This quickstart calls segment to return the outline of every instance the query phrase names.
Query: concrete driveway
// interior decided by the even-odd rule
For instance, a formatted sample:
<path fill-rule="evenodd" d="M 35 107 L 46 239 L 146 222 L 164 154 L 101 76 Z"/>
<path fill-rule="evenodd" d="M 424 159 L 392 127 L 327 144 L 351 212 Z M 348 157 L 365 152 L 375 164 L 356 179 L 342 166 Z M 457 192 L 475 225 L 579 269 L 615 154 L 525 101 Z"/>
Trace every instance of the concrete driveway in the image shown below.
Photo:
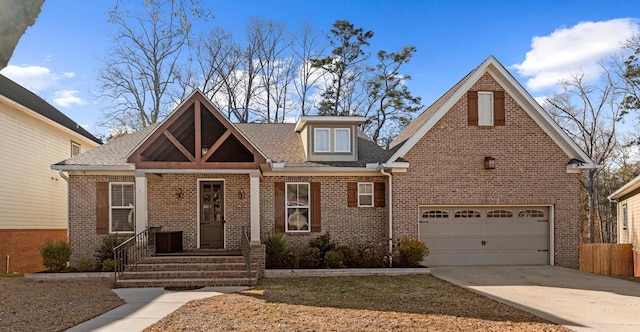
<path fill-rule="evenodd" d="M 482 267 L 451 267 L 431 268 L 432 275 L 486 296 L 578 331 L 640 331 L 640 283 L 592 274 L 564 268 L 548 266 L 484 266 Z"/>

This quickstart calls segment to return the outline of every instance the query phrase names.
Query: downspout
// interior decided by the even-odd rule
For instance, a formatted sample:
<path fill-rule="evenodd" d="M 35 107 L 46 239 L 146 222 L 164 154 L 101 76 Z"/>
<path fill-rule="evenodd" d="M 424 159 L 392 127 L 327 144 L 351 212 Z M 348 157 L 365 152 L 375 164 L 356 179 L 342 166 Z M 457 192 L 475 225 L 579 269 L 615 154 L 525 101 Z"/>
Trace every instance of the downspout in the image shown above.
<path fill-rule="evenodd" d="M 67 183 L 67 200 L 69 201 L 70 194 L 69 181 L 69 177 L 64 174 L 63 171 L 64 170 L 59 170 L 59 176 L 64 179 Z M 69 204 L 67 201 L 67 243 L 69 240 L 70 236 L 69 213 Z"/>
<path fill-rule="evenodd" d="M 63 171 L 64 170 L 59 170 L 59 174 L 61 178 L 62 178 L 67 182 L 69 182 L 69 177 L 64 174 Z"/>
<path fill-rule="evenodd" d="M 383 166 L 380 170 L 381 174 L 386 175 L 389 180 L 389 200 L 388 217 L 389 231 L 388 229 L 389 237 L 388 243 L 389 259 L 389 267 L 392 267 L 393 259 L 393 213 L 392 215 L 393 209 L 393 205 L 392 174 L 385 171 Z"/>

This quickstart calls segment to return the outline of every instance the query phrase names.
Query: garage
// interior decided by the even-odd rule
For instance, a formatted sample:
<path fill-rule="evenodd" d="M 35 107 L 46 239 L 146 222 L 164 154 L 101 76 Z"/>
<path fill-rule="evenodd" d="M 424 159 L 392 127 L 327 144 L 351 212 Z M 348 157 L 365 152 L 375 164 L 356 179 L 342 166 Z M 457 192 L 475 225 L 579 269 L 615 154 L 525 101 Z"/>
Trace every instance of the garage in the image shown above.
<path fill-rule="evenodd" d="M 489 207 L 459 206 L 455 207 L 439 206 L 421 206 L 419 210 L 419 230 L 421 240 L 426 243 L 429 248 L 429 254 L 422 263 L 426 266 L 494 265 L 546 265 L 550 264 L 549 252 L 550 248 L 550 208 L 543 206 L 493 206 Z"/>

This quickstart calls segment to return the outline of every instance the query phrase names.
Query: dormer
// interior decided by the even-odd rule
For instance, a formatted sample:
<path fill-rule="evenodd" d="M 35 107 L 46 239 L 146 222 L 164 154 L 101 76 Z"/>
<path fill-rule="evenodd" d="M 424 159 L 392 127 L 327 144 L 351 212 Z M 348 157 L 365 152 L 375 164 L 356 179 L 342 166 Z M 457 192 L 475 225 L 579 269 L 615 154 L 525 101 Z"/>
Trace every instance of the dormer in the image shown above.
<path fill-rule="evenodd" d="M 364 122 L 365 118 L 358 116 L 301 116 L 297 123 L 295 130 L 299 133 L 303 144 L 306 157 L 308 161 L 357 161 L 357 126 Z"/>

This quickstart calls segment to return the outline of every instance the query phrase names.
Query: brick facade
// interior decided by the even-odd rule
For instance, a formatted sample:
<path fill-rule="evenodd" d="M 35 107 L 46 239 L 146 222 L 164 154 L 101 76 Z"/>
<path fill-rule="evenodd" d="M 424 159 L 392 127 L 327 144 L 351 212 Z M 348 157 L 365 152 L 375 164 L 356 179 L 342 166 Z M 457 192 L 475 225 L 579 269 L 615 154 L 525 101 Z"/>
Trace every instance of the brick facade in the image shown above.
<path fill-rule="evenodd" d="M 55 242 L 61 240 L 67 240 L 67 229 L 37 229 L 29 230 L 21 229 L 17 230 L 7 229 L 2 229 L 0 232 L 0 262 L 3 262 L 0 266 L 0 273 L 25 273 L 42 271 L 46 268 L 42 265 L 43 259 L 40 253 L 40 247 L 50 240 Z M 7 258 L 9 261 L 7 265 Z"/>
<path fill-rule="evenodd" d="M 406 173 L 397 173 L 393 175 L 394 218 L 394 235 L 396 239 L 406 236 L 418 238 L 418 205 L 553 205 L 555 214 L 554 232 L 555 265 L 573 268 L 578 268 L 579 222 L 579 174 L 570 174 L 565 171 L 569 157 L 557 145 L 507 93 L 505 105 L 506 111 L 506 126 L 480 127 L 467 125 L 467 100 L 464 96 L 444 115 L 404 157 L 411 165 Z M 471 90 L 503 90 L 489 74 L 485 74 Z M 484 158 L 488 156 L 495 158 L 496 165 L 494 170 L 484 170 Z"/>

